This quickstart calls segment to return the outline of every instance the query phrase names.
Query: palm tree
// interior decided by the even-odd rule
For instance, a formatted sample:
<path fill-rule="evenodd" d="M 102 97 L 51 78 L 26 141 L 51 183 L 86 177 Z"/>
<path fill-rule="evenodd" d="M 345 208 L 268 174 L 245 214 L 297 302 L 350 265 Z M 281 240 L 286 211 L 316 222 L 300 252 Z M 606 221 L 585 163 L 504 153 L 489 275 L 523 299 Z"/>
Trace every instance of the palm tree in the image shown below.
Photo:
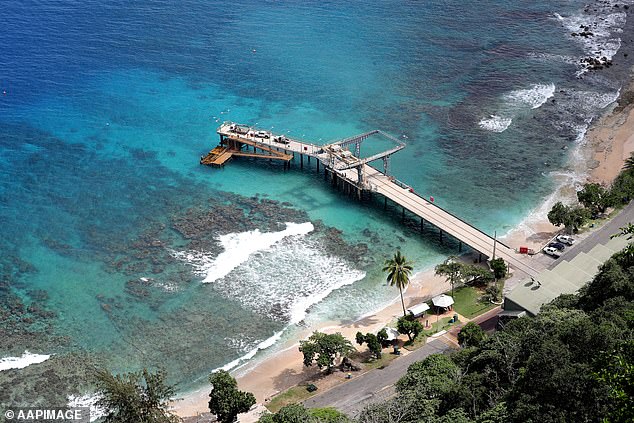
<path fill-rule="evenodd" d="M 435 267 L 435 271 L 436 275 L 442 275 L 446 276 L 451 285 L 452 293 L 452 297 L 454 297 L 454 288 L 456 283 L 456 279 L 460 278 L 463 266 L 460 262 L 456 261 L 457 257 L 455 256 L 449 256 L 444 263 L 440 264 Z"/>
<path fill-rule="evenodd" d="M 404 303 L 402 290 L 409 284 L 410 279 L 410 275 L 413 269 L 411 262 L 408 262 L 406 258 L 401 253 L 398 249 L 393 258 L 385 261 L 385 265 L 382 270 L 387 273 L 387 281 L 390 286 L 397 286 L 399 290 L 404 314 L 406 317 L 406 312 Z"/>
<path fill-rule="evenodd" d="M 631 154 L 630 152 L 630 156 L 627 160 L 626 158 L 623 168 L 623 170 L 627 171 L 631 171 L 634 170 L 634 152 L 632 152 Z"/>

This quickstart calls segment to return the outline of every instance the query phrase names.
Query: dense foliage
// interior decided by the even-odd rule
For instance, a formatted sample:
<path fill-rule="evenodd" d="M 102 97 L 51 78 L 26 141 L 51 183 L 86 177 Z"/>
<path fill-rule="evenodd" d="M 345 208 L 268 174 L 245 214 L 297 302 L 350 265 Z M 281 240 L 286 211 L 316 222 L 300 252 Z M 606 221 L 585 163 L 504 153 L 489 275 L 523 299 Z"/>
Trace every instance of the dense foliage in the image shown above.
<path fill-rule="evenodd" d="M 399 333 L 407 335 L 410 341 L 412 341 L 423 331 L 423 327 L 421 323 L 417 320 L 408 316 L 397 319 L 397 329 Z"/>
<path fill-rule="evenodd" d="M 507 276 L 508 268 L 503 258 L 501 258 L 491 259 L 490 264 L 491 270 L 493 271 L 495 279 L 501 279 Z"/>
<path fill-rule="evenodd" d="M 377 334 L 368 333 L 364 335 L 362 332 L 357 332 L 356 336 L 356 340 L 357 344 L 361 345 L 366 342 L 368 349 L 372 354 L 377 359 L 381 358 L 383 345 L 387 344 L 387 334 L 385 329 L 383 329 Z"/>
<path fill-rule="evenodd" d="M 454 295 L 454 290 L 456 286 L 467 284 L 472 285 L 484 285 L 495 278 L 495 274 L 489 270 L 481 266 L 460 262 L 455 256 L 451 256 L 446 260 L 435 267 L 435 271 L 436 275 L 445 276 L 447 281 L 450 283 L 452 290 L 452 298 Z"/>
<path fill-rule="evenodd" d="M 564 225 L 565 229 L 568 233 L 574 232 L 590 218 L 606 212 L 607 208 L 627 204 L 634 196 L 634 152 L 626 161 L 622 171 L 615 179 L 609 187 L 604 186 L 596 183 L 587 183 L 577 194 L 577 198 L 582 207 L 578 205 L 567 206 L 558 201 L 548 214 L 549 221 L 556 226 Z"/>
<path fill-rule="evenodd" d="M 166 383 L 166 373 L 162 371 L 152 373 L 145 369 L 142 371 L 117 375 L 113 375 L 109 372 L 103 370 L 97 371 L 96 380 L 98 400 L 96 405 L 107 412 L 103 421 L 107 423 L 127 423 L 131 422 L 144 423 L 173 423 L 181 420 L 167 411 L 169 401 L 175 394 L 175 387 Z"/>
<path fill-rule="evenodd" d="M 307 409 L 303 406 L 299 404 L 292 404 L 284 407 L 274 414 L 264 414 L 258 421 L 258 423 L 350 423 L 350 420 L 347 416 L 333 408 L 321 408 Z"/>
<path fill-rule="evenodd" d="M 300 341 L 299 351 L 303 353 L 303 364 L 308 367 L 312 366 L 314 362 L 320 369 L 325 368 L 329 371 L 332 369 L 335 360 L 337 356 L 344 357 L 348 355 L 355 350 L 350 341 L 348 340 L 339 333 L 331 334 L 326 334 L 316 331 L 306 340 Z"/>
<path fill-rule="evenodd" d="M 410 366 L 407 373 L 397 384 L 397 398 L 367 407 L 358 418 L 358 423 L 459 422 L 498 423 L 507 422 L 627 422 L 634 416 L 634 261 L 622 251 L 606 262 L 592 281 L 576 295 L 563 295 L 544 307 L 538 317 L 517 319 L 488 338 L 478 332 L 464 329 L 461 335 L 464 348 L 450 355 L 434 355 Z"/>
<path fill-rule="evenodd" d="M 212 389 L 209 395 L 210 399 L 209 406 L 211 413 L 216 415 L 218 421 L 222 423 L 229 423 L 234 422 L 238 414 L 247 412 L 256 401 L 253 393 L 243 392 L 238 390 L 236 381 L 227 371 L 221 370 L 211 374 L 208 381 L 212 384 Z"/>
<path fill-rule="evenodd" d="M 577 232 L 581 226 L 585 224 L 591 216 L 591 212 L 587 209 L 577 205 L 571 206 L 565 205 L 558 201 L 547 215 L 549 222 L 556 226 L 560 226 L 563 225 L 566 232 L 569 233 Z"/>

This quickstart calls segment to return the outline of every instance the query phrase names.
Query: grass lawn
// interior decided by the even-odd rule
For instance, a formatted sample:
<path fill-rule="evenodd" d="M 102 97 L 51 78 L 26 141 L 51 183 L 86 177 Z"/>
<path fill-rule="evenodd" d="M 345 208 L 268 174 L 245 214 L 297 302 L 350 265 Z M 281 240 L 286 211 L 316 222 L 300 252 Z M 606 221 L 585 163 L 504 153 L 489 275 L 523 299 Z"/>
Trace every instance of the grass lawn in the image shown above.
<path fill-rule="evenodd" d="M 430 325 L 430 329 L 424 330 L 423 335 L 430 336 L 438 332 L 449 328 L 454 325 L 448 323 L 453 317 L 446 317 L 439 319 L 437 324 L 435 316 L 429 316 Z"/>
<path fill-rule="evenodd" d="M 411 342 L 408 340 L 403 346 L 403 348 L 409 351 L 411 351 L 415 350 L 419 348 L 426 343 L 426 336 L 424 332 L 422 332 Z"/>
<path fill-rule="evenodd" d="M 286 405 L 297 403 L 303 401 L 308 398 L 316 394 L 319 391 L 308 392 L 305 385 L 299 385 L 290 388 L 272 398 L 265 406 L 270 412 L 275 413 L 279 410 Z"/>
<path fill-rule="evenodd" d="M 380 368 L 387 366 L 390 362 L 396 358 L 397 356 L 393 354 L 393 348 L 389 347 L 382 350 L 382 355 L 380 359 L 375 359 L 371 356 L 367 350 L 360 352 L 354 353 L 349 357 L 353 360 L 362 363 L 365 370 Z"/>
<path fill-rule="evenodd" d="M 481 301 L 480 299 L 484 292 L 476 288 L 468 286 L 456 288 L 454 298 L 454 310 L 466 318 L 471 319 L 476 316 L 496 307 L 496 305 L 486 301 Z"/>

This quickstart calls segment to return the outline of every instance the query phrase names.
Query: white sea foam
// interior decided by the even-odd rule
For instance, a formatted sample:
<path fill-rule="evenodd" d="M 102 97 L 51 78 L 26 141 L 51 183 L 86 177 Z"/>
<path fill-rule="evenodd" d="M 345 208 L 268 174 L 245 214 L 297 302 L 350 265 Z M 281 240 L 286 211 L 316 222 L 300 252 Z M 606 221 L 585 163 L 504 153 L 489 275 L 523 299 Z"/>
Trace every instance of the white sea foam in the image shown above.
<path fill-rule="evenodd" d="M 203 282 L 210 283 L 225 277 L 240 265 L 248 260 L 251 255 L 268 249 L 287 237 L 306 235 L 314 230 L 314 226 L 309 222 L 297 224 L 288 222 L 285 230 L 277 232 L 262 232 L 257 229 L 252 231 L 222 235 L 218 239 L 224 251 L 214 259 L 204 252 L 173 252 L 176 257 L 187 261 L 195 267 L 199 273 L 204 273 L 206 276 Z"/>
<path fill-rule="evenodd" d="M 500 133 L 505 131 L 509 127 L 512 122 L 512 118 L 507 118 L 496 115 L 491 115 L 487 118 L 480 119 L 479 125 L 481 128 L 490 131 Z"/>
<path fill-rule="evenodd" d="M 514 103 L 517 105 L 525 104 L 529 106 L 533 109 L 537 109 L 546 102 L 549 98 L 553 97 L 555 90 L 555 85 L 551 83 L 552 84 L 536 84 L 531 87 L 532 88 L 515 90 L 507 94 L 505 97 L 510 103 Z"/>
<path fill-rule="evenodd" d="M 478 124 L 483 129 L 493 132 L 502 133 L 511 125 L 513 118 L 522 112 L 522 110 L 533 109 L 537 109 L 554 96 L 555 88 L 555 84 L 551 83 L 549 84 L 533 84 L 530 88 L 514 90 L 504 95 L 502 101 L 502 106 L 503 112 L 496 114 L 492 114 L 481 119 Z"/>
<path fill-rule="evenodd" d="M 626 22 L 627 16 L 626 12 L 614 12 L 614 2 L 608 2 L 598 6 L 598 10 L 593 8 L 591 13 L 586 12 L 565 16 L 555 13 L 554 16 L 566 30 L 573 34 L 578 34 L 587 31 L 592 33 L 592 35 L 586 36 L 573 36 L 573 38 L 583 46 L 587 56 L 599 58 L 604 57 L 610 60 L 621 47 L 621 39 L 616 34 L 623 33 L 622 29 Z M 577 76 L 581 76 L 588 71 L 582 66 L 577 73 Z"/>
<path fill-rule="evenodd" d="M 67 405 L 69 408 L 90 407 L 90 422 L 93 422 L 102 417 L 106 415 L 106 410 L 100 407 L 96 404 L 100 397 L 96 394 L 88 394 L 80 396 L 70 395 L 67 398 Z"/>
<path fill-rule="evenodd" d="M 34 354 L 30 353 L 26 351 L 19 357 L 7 357 L 0 359 L 0 371 L 12 369 L 21 369 L 33 364 L 38 364 L 43 362 L 49 359 L 52 355 Z"/>
<path fill-rule="evenodd" d="M 220 370 L 228 371 L 237 367 L 245 363 L 249 360 L 253 358 L 258 352 L 266 349 L 274 345 L 281 337 L 286 328 L 285 329 L 276 333 L 272 336 L 259 343 L 257 346 L 242 356 L 230 362 L 223 366 L 213 370 L 213 372 Z"/>
<path fill-rule="evenodd" d="M 249 232 L 250 237 L 234 234 L 226 235 L 221 242 L 227 249 L 214 259 L 204 252 L 174 252 L 175 256 L 188 261 L 193 267 L 195 272 L 207 277 L 212 274 L 214 290 L 227 297 L 239 302 L 245 309 L 255 310 L 258 314 L 286 323 L 285 329 L 262 341 L 246 341 L 242 344 L 229 340 L 227 345 L 234 345 L 247 352 L 239 358 L 220 368 L 227 370 L 239 366 L 255 356 L 258 352 L 275 344 L 287 328 L 304 320 L 311 307 L 321 302 L 337 289 L 363 279 L 366 273 L 354 268 L 342 258 L 326 253 L 321 241 L 305 236 L 313 230 L 312 224 L 287 224 L 287 228 L 283 231 L 273 233 Z M 214 264 L 229 251 L 238 251 L 242 254 L 241 260 L 231 261 L 230 270 L 220 272 Z M 229 241 L 241 240 L 237 244 Z M 254 342 L 258 342 L 253 348 Z"/>

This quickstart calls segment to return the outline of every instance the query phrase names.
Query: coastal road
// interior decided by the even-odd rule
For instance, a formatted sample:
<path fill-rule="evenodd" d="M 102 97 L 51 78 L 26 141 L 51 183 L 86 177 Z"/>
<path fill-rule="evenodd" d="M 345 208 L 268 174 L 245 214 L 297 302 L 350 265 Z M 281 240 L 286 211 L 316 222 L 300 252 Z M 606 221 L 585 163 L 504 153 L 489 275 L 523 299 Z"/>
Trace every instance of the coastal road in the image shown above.
<path fill-rule="evenodd" d="M 559 259 L 553 261 L 548 268 L 551 269 L 555 267 L 562 260 L 570 261 L 580 253 L 582 252 L 587 253 L 597 244 L 604 244 L 608 242 L 611 236 L 620 232 L 619 228 L 627 226 L 628 223 L 634 223 L 634 201 L 632 201 L 617 215 L 609 221 L 602 227 L 583 240 L 576 243 L 574 247 L 566 249 L 566 250 Z"/>
<path fill-rule="evenodd" d="M 305 401 L 304 405 L 309 408 L 326 407 L 333 407 L 351 416 L 355 416 L 368 404 L 386 399 L 394 394 L 394 385 L 405 373 L 411 364 L 435 353 L 443 353 L 451 349 L 446 343 L 437 338 L 409 354 L 394 360 L 384 369 L 375 369 L 356 377 L 321 394 L 315 396 Z"/>

